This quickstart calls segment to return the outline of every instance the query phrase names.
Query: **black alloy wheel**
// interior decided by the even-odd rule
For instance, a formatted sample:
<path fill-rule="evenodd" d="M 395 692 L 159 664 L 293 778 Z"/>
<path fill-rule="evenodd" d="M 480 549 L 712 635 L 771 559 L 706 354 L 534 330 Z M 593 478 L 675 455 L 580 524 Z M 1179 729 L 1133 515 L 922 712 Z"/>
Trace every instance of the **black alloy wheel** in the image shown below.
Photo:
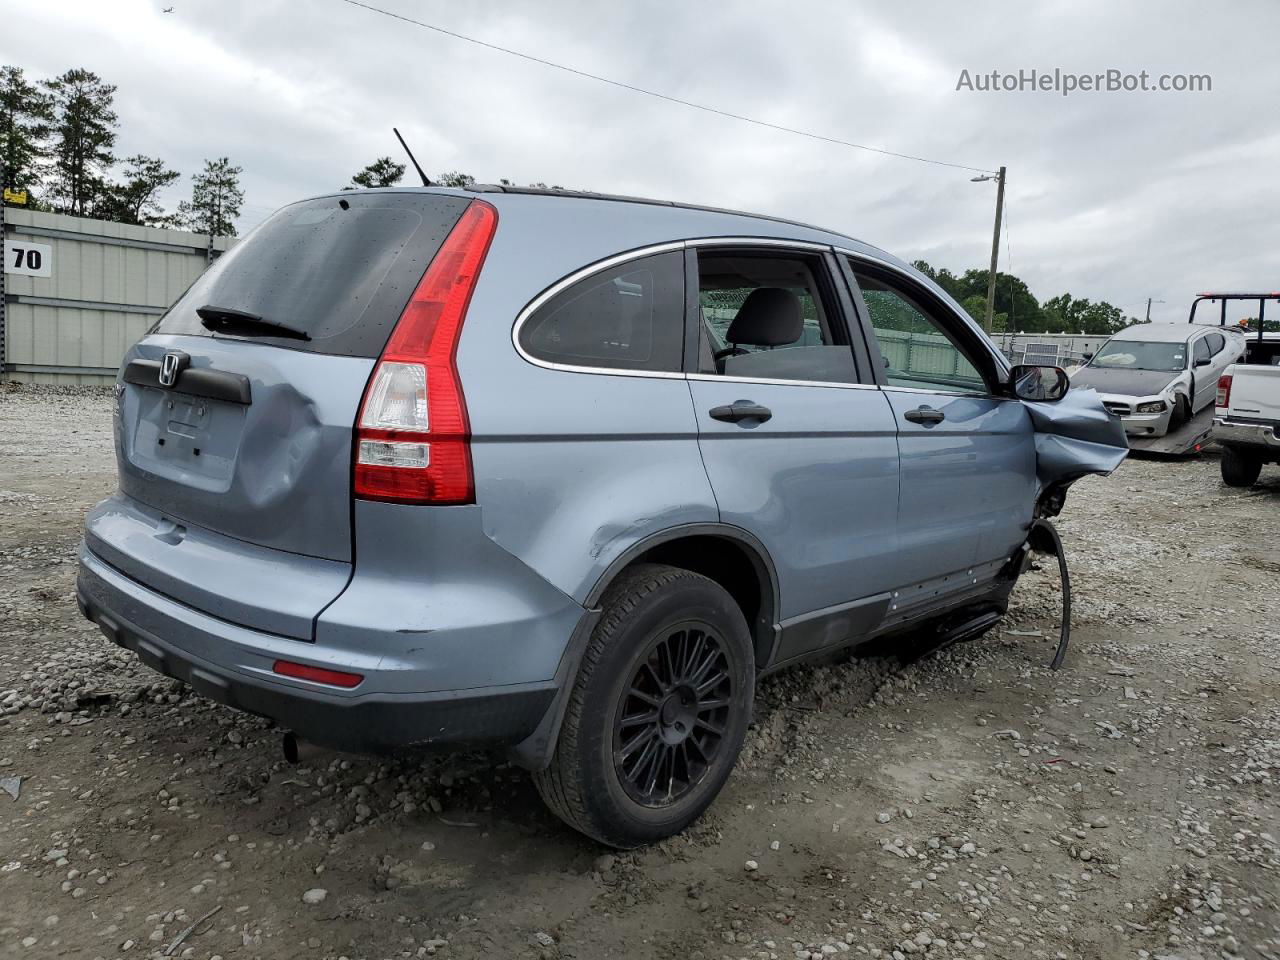
<path fill-rule="evenodd" d="M 626 850 L 675 835 L 697 820 L 712 803 L 733 770 L 751 719 L 755 677 L 753 639 L 741 607 L 721 584 L 687 569 L 656 563 L 638 563 L 620 573 L 600 597 L 602 614 L 587 642 L 566 703 L 554 753 L 546 769 L 534 773 L 537 789 L 552 812 L 573 828 L 610 846 Z"/>
<path fill-rule="evenodd" d="M 697 785 L 714 763 L 724 739 L 730 706 L 735 693 L 734 682 L 720 636 L 709 624 L 690 621 L 667 629 L 654 638 L 624 691 L 614 719 L 614 760 L 616 774 L 628 796 L 644 806 L 659 807 L 678 801 Z"/>

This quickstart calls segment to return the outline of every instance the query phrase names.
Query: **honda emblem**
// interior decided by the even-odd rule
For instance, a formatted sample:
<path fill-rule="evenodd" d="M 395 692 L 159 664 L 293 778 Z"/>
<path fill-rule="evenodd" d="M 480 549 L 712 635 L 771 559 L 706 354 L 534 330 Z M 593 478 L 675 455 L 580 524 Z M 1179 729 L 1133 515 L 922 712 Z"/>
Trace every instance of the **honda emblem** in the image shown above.
<path fill-rule="evenodd" d="M 178 376 L 189 361 L 189 356 L 183 352 L 172 351 L 166 353 L 163 358 L 158 378 L 159 384 L 164 387 L 169 388 L 174 386 Z"/>

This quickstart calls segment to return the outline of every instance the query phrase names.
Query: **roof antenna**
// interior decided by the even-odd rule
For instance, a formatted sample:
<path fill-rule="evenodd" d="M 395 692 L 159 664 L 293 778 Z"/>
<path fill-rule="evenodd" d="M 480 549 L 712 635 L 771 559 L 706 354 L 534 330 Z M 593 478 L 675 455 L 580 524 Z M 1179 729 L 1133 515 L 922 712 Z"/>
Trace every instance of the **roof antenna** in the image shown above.
<path fill-rule="evenodd" d="M 422 181 L 423 186 L 428 187 L 434 186 L 416 160 L 404 139 L 396 128 L 393 127 L 393 132 L 399 141 L 419 175 Z"/>

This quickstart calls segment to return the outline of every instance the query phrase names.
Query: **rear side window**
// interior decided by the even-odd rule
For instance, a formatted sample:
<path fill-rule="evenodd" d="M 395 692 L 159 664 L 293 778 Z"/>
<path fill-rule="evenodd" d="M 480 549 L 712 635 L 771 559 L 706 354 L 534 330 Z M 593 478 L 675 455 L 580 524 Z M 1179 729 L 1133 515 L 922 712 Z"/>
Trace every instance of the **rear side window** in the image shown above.
<path fill-rule="evenodd" d="M 1209 333 L 1205 339 L 1208 343 L 1211 354 L 1216 355 L 1222 351 L 1225 345 L 1225 339 L 1222 333 Z"/>
<path fill-rule="evenodd" d="M 643 371 L 677 372 L 681 370 L 684 321 L 684 262 L 681 250 L 632 260 L 593 274 L 555 295 L 524 322 L 519 333 L 520 346 L 532 357 L 557 364 Z"/>
<path fill-rule="evenodd" d="M 341 195 L 296 203 L 279 210 L 204 273 L 159 321 L 154 333 L 214 336 L 201 322 L 196 309 L 209 305 L 248 313 L 307 332 L 311 340 L 255 336 L 245 338 L 318 353 L 370 357 L 378 356 L 416 285 L 468 203 L 467 199 L 426 194 L 352 191 Z"/>

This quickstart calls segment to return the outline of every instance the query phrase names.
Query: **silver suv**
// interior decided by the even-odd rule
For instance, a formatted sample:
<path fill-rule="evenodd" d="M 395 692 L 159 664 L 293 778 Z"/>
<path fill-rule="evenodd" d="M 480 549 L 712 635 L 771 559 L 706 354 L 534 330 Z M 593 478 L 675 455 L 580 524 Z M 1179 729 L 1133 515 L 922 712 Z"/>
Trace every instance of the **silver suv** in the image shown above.
<path fill-rule="evenodd" d="M 891 255 L 841 235 L 781 220 L 689 206 L 586 194 L 483 187 L 349 191 L 287 205 L 218 261 L 126 355 L 116 388 L 115 437 L 120 489 L 88 514 L 77 590 L 80 608 L 112 640 L 211 699 L 273 719 L 297 736 L 333 748 L 372 752 L 425 744 L 501 744 L 534 773 L 543 798 L 569 825 L 612 846 L 630 847 L 678 832 L 707 808 L 729 775 L 751 717 L 753 686 L 759 675 L 833 649 L 924 627 L 947 639 L 977 635 L 999 616 L 1022 565 L 1032 518 L 1056 511 L 1071 480 L 1113 469 L 1125 455 L 1123 431 L 1092 394 L 1071 393 L 1057 368 L 1011 368 L 964 312 L 937 287 Z"/>

